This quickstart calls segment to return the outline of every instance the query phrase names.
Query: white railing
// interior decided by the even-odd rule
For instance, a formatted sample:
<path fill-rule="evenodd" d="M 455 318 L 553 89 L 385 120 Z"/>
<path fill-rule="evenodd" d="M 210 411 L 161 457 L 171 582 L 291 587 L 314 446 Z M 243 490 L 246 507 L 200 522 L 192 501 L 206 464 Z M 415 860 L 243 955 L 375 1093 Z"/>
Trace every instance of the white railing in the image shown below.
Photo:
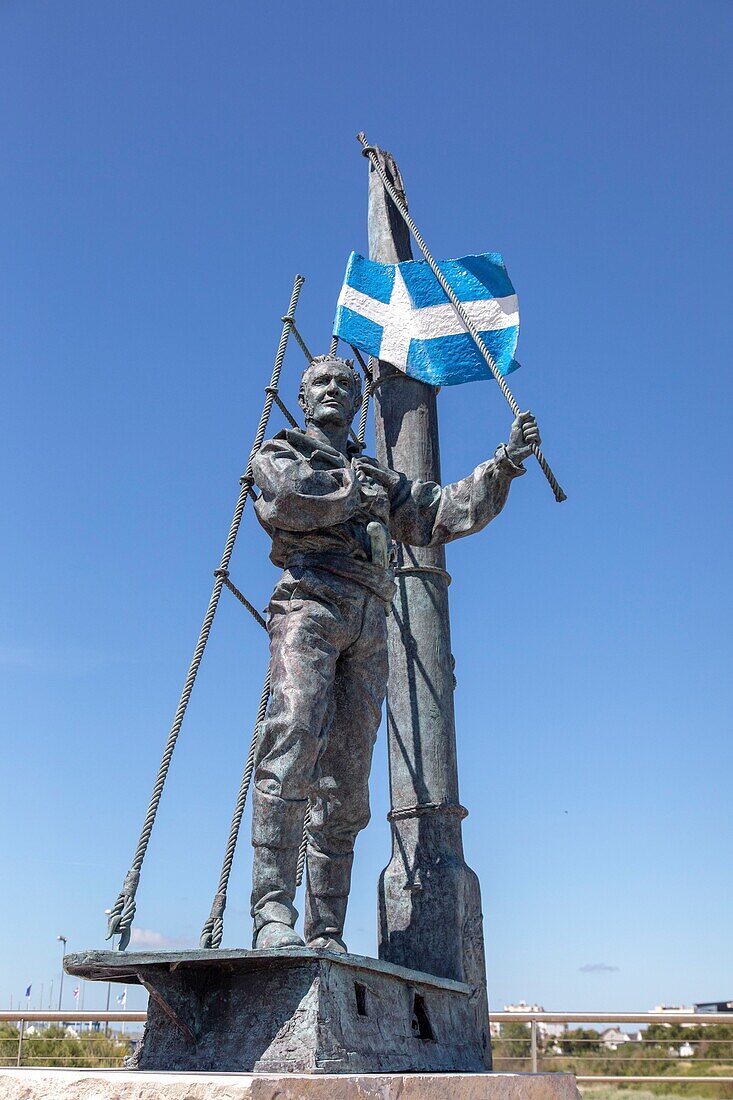
<path fill-rule="evenodd" d="M 146 1012 L 26 1011 L 0 1011 L 0 1066 L 43 1065 L 53 1067 L 91 1065 L 95 1068 L 113 1068 L 122 1065 L 126 1049 L 125 1029 L 130 1024 L 143 1023 L 146 1019 Z M 64 1031 L 60 1034 L 55 1033 L 57 1028 L 69 1028 L 76 1024 L 89 1026 L 88 1032 L 70 1036 Z M 34 1024 L 51 1025 L 51 1027 L 33 1033 L 28 1030 Z M 112 1024 L 122 1024 L 122 1036 L 109 1031 Z M 90 1030 L 93 1024 L 99 1025 L 101 1030 Z M 12 1033 L 13 1028 L 17 1028 L 17 1034 Z M 6 1028 L 11 1034 L 3 1034 Z"/>
<path fill-rule="evenodd" d="M 715 1043 L 719 1061 L 733 1068 L 733 1013 L 628 1012 L 620 1013 L 534 1011 L 491 1012 L 491 1025 L 528 1024 L 528 1039 L 498 1035 L 494 1040 L 496 1070 L 501 1071 L 503 1063 L 512 1063 L 512 1068 L 540 1072 L 566 1071 L 568 1062 L 624 1060 L 609 1048 L 591 1053 L 567 1055 L 562 1053 L 563 1037 L 573 1040 L 573 1029 L 579 1025 L 600 1024 L 612 1025 L 635 1024 L 647 1029 L 651 1024 L 708 1026 L 727 1025 L 729 1037 L 707 1040 L 703 1037 L 685 1040 L 694 1052 L 689 1059 L 660 1051 L 660 1037 L 623 1040 L 617 1046 L 654 1047 L 656 1052 L 647 1060 L 668 1062 L 671 1068 L 682 1063 L 693 1066 L 695 1045 Z M 122 1064 L 126 1045 L 132 1036 L 124 1034 L 128 1025 L 144 1023 L 146 1012 L 22 1011 L 0 1011 L 0 1066 L 93 1064 L 96 1068 Z M 577 1073 L 579 1083 L 700 1083 L 733 1084 L 733 1077 L 717 1073 L 641 1074 Z M 89 1026 L 89 1030 L 69 1037 L 66 1033 L 47 1036 L 48 1028 L 29 1035 L 29 1027 L 35 1024 L 70 1027 L 76 1024 Z M 600 1033 L 597 1037 L 575 1038 L 572 1045 L 604 1046 Z M 113 1055 L 106 1047 L 106 1056 L 95 1054 L 95 1042 L 99 1048 L 101 1041 L 119 1048 Z M 546 1026 L 561 1024 L 567 1029 L 559 1036 L 546 1032 Z M 513 1043 L 521 1043 L 523 1049 L 516 1057 L 503 1051 Z M 110 1029 L 110 1025 L 122 1025 L 122 1033 Z M 95 1023 L 99 1030 L 90 1029 Z"/>
<path fill-rule="evenodd" d="M 733 1013 L 634 1012 L 614 1013 L 588 1012 L 537 1012 L 527 1011 L 491 1012 L 491 1024 L 501 1026 L 513 1023 L 529 1024 L 529 1051 L 515 1056 L 510 1052 L 502 1054 L 504 1048 L 522 1040 L 499 1036 L 493 1041 L 495 1051 L 494 1068 L 501 1071 L 503 1063 L 523 1062 L 521 1068 L 534 1072 L 550 1072 L 565 1069 L 569 1061 L 582 1069 L 583 1062 L 624 1061 L 619 1048 L 635 1047 L 634 1053 L 649 1051 L 634 1059 L 637 1063 L 643 1059 L 657 1063 L 666 1062 L 671 1069 L 683 1064 L 697 1068 L 701 1065 L 694 1058 L 695 1047 L 707 1041 L 703 1038 L 687 1040 L 694 1054 L 688 1059 L 670 1051 L 662 1052 L 660 1038 L 647 1038 L 622 1040 L 614 1047 L 606 1047 L 601 1036 L 576 1039 L 573 1045 L 582 1049 L 584 1043 L 589 1053 L 562 1054 L 562 1035 L 547 1034 L 546 1025 L 572 1025 L 564 1034 L 571 1039 L 578 1025 L 603 1024 L 608 1025 L 635 1024 L 647 1029 L 651 1024 L 708 1026 L 721 1024 L 729 1027 L 729 1038 L 713 1040 L 721 1062 L 726 1063 L 729 1073 L 733 1065 Z M 576 1074 L 580 1084 L 599 1083 L 671 1083 L 676 1082 L 733 1084 L 733 1077 L 716 1073 L 676 1073 L 650 1074 L 583 1072 Z M 590 1054 L 590 1047 L 602 1047 Z"/>

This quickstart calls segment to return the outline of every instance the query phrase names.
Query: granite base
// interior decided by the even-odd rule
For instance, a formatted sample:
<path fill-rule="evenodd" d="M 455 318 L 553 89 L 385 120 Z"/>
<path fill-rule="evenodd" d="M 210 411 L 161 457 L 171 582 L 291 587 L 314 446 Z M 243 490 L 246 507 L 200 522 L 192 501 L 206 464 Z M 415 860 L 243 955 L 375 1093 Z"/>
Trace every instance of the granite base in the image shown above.
<path fill-rule="evenodd" d="M 502 1073 L 444 1074 L 249 1075 L 245 1074 L 165 1073 L 117 1070 L 116 1071 L 29 1069 L 0 1069 L 0 1100 L 580 1100 L 574 1076 L 567 1074 L 506 1074 Z"/>

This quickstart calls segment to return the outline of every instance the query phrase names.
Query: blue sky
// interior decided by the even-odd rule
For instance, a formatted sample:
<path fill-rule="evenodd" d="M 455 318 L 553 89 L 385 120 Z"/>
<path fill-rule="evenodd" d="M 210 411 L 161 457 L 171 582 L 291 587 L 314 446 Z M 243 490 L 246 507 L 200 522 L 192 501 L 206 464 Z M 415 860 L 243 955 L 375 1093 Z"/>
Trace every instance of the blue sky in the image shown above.
<path fill-rule="evenodd" d="M 732 8 L 726 2 L 462 3 L 268 5 L 15 0 L 0 7 L 0 199 L 5 537 L 0 541 L 3 770 L 0 930 L 0 1003 L 58 979 L 59 932 L 74 950 L 104 946 L 104 909 L 114 901 L 129 862 L 246 461 L 295 271 L 306 274 L 299 323 L 312 348 L 324 349 L 348 251 L 366 251 L 366 166 L 354 137 L 359 128 L 398 157 L 416 220 L 437 257 L 501 250 L 519 295 L 522 323 L 514 391 L 539 416 L 547 455 L 570 498 L 558 507 L 536 466 L 514 487 L 505 513 L 484 534 L 449 548 L 458 735 L 467 857 L 482 879 L 490 998 L 495 1007 L 522 998 L 559 1009 L 624 1010 L 731 997 L 731 501 L 730 152 Z M 138 896 L 138 942 L 192 943 L 208 911 L 266 663 L 263 636 L 234 600 L 224 600 L 174 761 Z M 444 481 L 463 476 L 506 438 L 511 418 L 493 383 L 474 383 L 439 395 Z M 372 775 L 373 822 L 360 839 L 347 935 L 352 949 L 374 954 L 376 877 L 389 855 L 384 731 Z M 262 607 L 276 578 L 265 538 L 248 514 L 232 566 L 233 579 Z M 247 823 L 231 886 L 225 944 L 249 945 Z M 302 361 L 294 345 L 286 360 L 283 388 L 291 405 Z M 85 1007 L 102 1006 L 105 989 L 87 988 Z"/>

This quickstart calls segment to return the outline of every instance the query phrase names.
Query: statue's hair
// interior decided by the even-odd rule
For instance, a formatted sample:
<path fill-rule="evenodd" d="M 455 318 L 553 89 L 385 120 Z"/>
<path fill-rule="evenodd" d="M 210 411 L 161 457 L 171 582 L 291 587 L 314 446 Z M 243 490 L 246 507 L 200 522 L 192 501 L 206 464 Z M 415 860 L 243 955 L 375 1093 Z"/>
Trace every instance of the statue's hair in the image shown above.
<path fill-rule="evenodd" d="M 301 378 L 299 393 L 299 397 L 303 397 L 307 378 L 309 374 L 314 368 L 324 364 L 333 362 L 348 368 L 352 378 L 355 404 L 357 407 L 361 403 L 362 397 L 362 389 L 361 376 L 354 366 L 353 360 L 347 359 L 343 359 L 333 354 L 327 354 L 314 357 L 310 364 L 306 367 Z"/>

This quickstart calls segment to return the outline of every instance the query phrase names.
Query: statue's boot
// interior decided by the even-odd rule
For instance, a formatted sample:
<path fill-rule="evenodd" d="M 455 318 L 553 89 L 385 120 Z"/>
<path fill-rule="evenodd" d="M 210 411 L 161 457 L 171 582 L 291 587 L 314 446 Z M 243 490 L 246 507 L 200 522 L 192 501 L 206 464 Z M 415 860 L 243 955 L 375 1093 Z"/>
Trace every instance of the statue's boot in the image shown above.
<path fill-rule="evenodd" d="M 307 852 L 307 879 L 305 921 L 305 937 L 307 946 L 344 953 L 348 950 L 343 939 L 343 932 L 349 892 L 353 859 L 353 851 L 346 855 L 328 855 L 309 844 Z"/>
<path fill-rule="evenodd" d="M 252 946 L 257 949 L 280 949 L 304 946 L 304 941 L 289 925 L 275 921 L 271 921 L 264 924 L 255 935 Z"/>
<path fill-rule="evenodd" d="M 298 915 L 293 903 L 296 890 L 297 865 L 306 805 L 306 801 L 285 800 L 278 796 L 266 793 L 255 786 L 253 796 L 252 840 L 253 846 L 253 861 L 251 911 L 254 921 L 253 947 L 259 949 L 279 949 L 304 946 L 304 940 L 293 930 Z"/>

